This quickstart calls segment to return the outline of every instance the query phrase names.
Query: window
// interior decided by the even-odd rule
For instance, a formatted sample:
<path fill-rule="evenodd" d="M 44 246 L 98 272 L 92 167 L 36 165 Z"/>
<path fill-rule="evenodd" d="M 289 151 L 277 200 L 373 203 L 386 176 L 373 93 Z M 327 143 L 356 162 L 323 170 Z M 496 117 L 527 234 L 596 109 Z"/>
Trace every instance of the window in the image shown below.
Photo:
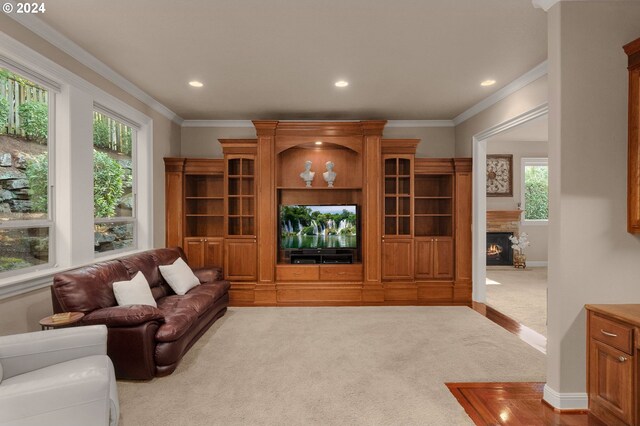
<path fill-rule="evenodd" d="M 51 211 L 52 195 L 49 184 L 52 174 L 49 168 L 51 153 L 49 141 L 51 108 L 49 90 L 28 79 L 5 68 L 0 67 L 0 276 L 8 275 L 17 270 L 37 269 L 53 264 L 52 248 L 53 224 Z"/>
<path fill-rule="evenodd" d="M 93 144 L 94 214 L 94 253 L 101 253 L 115 250 L 130 249 L 136 247 L 136 223 L 135 219 L 136 209 L 135 174 L 133 157 L 136 144 L 136 131 L 130 126 L 102 112 L 94 111 L 93 118 Z"/>
<path fill-rule="evenodd" d="M 548 219 L 548 159 L 544 158 L 523 158 L 521 170 L 521 204 L 524 211 L 524 221 L 532 223 L 535 222 L 546 223 Z"/>

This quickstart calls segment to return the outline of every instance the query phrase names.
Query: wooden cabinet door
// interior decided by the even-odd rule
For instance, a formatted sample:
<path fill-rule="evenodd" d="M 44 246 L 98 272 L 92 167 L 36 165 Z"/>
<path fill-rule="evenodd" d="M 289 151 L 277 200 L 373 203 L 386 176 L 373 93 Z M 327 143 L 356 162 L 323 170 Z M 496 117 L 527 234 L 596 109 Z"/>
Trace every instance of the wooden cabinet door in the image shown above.
<path fill-rule="evenodd" d="M 187 257 L 188 264 L 192 269 L 204 267 L 204 239 L 200 238 L 184 238 L 184 250 Z"/>
<path fill-rule="evenodd" d="M 383 280 L 409 280 L 413 279 L 413 240 L 389 240 L 382 242 L 382 276 Z"/>
<path fill-rule="evenodd" d="M 255 239 L 244 239 L 232 240 L 226 239 L 225 244 L 224 259 L 225 263 L 224 270 L 225 278 L 232 281 L 255 281 L 257 273 L 257 243 Z"/>
<path fill-rule="evenodd" d="M 415 239 L 415 276 L 419 279 L 430 279 L 434 277 L 433 258 L 433 249 L 434 241 L 431 237 L 427 239 Z"/>
<path fill-rule="evenodd" d="M 453 278 L 453 268 L 454 264 L 453 249 L 453 242 L 451 238 L 439 237 L 434 239 L 433 248 L 434 246 L 433 255 L 433 277 L 439 279 L 448 279 Z"/>
<path fill-rule="evenodd" d="M 218 267 L 223 268 L 223 238 L 206 238 L 204 244 L 203 262 L 205 267 Z"/>
<path fill-rule="evenodd" d="M 633 357 L 608 345 L 591 338 L 590 342 L 589 371 L 589 390 L 590 408 L 597 416 L 600 407 L 612 413 L 627 424 L 633 424 Z"/>

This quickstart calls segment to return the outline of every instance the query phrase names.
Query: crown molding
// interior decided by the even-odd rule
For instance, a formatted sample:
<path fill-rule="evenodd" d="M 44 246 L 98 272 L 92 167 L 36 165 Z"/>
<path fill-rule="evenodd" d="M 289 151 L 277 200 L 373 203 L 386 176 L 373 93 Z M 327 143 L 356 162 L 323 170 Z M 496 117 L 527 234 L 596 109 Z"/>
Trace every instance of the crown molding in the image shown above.
<path fill-rule="evenodd" d="M 74 42 L 34 15 L 30 14 L 21 14 L 13 13 L 7 15 L 31 31 L 44 39 L 117 86 L 140 101 L 147 105 L 168 119 L 178 124 L 182 124 L 183 119 L 174 112 L 118 73 Z M 7 0 L 8 3 L 15 5 L 14 0 Z"/>
<path fill-rule="evenodd" d="M 560 1 L 561 0 L 532 0 L 532 4 L 534 8 L 540 8 L 544 10 L 546 12 L 554 5 Z"/>
<path fill-rule="evenodd" d="M 569 1 L 598 1 L 596 0 L 532 0 L 532 4 L 534 8 L 540 8 L 544 10 L 546 12 L 557 3 Z M 622 1 L 620 0 L 612 0 L 615 1 Z"/>
<path fill-rule="evenodd" d="M 245 128 L 254 127 L 251 120 L 187 120 L 182 121 L 181 127 L 214 127 L 237 128 Z"/>
<path fill-rule="evenodd" d="M 448 127 L 455 127 L 453 120 L 389 120 L 386 127 L 399 128 L 407 127 L 418 128 Z"/>
<path fill-rule="evenodd" d="M 452 120 L 455 126 L 456 126 L 467 120 L 500 101 L 536 80 L 544 76 L 548 73 L 548 63 L 546 60 L 496 92 L 492 94 L 457 116 Z"/>
<path fill-rule="evenodd" d="M 225 128 L 254 128 L 252 120 L 184 120 L 181 127 L 202 127 Z M 455 127 L 453 120 L 389 120 L 386 125 L 387 128 L 421 128 L 444 127 Z M 361 120 L 281 120 L 279 121 L 294 122 L 356 122 Z"/>

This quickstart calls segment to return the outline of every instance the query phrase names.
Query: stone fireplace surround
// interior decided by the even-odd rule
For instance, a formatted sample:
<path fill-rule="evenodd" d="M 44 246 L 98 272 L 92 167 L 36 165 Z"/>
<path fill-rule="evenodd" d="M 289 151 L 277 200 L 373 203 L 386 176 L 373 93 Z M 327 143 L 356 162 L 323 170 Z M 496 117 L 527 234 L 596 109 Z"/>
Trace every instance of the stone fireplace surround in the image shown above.
<path fill-rule="evenodd" d="M 486 213 L 486 226 L 487 234 L 498 233 L 512 233 L 517 236 L 519 235 L 520 219 L 523 210 L 488 210 Z M 494 259 L 492 262 L 487 255 L 488 266 L 490 264 L 497 264 Z M 509 243 L 508 248 L 511 252 L 511 247 Z M 507 258 L 512 259 L 511 254 Z M 490 241 L 488 237 L 486 241 Z"/>

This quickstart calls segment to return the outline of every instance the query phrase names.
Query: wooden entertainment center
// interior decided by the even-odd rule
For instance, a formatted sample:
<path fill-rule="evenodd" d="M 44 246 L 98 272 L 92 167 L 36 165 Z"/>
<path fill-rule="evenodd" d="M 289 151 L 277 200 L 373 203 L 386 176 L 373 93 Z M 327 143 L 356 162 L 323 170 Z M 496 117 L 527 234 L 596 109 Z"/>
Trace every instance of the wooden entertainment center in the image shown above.
<path fill-rule="evenodd" d="M 471 158 L 430 159 L 414 157 L 419 139 L 381 139 L 386 120 L 351 122 L 304 122 L 254 121 L 258 139 L 220 139 L 225 159 L 165 158 L 166 184 L 166 246 L 183 246 L 192 267 L 221 266 L 231 284 L 231 305 L 241 306 L 425 304 L 436 305 L 471 305 L 471 257 Z M 351 263 L 292 264 L 279 246 L 279 205 L 358 205 L 359 243 Z M 321 178 L 328 160 L 335 164 L 336 179 L 332 188 Z M 307 160 L 312 161 L 312 171 L 316 172 L 311 188 L 299 176 Z"/>

